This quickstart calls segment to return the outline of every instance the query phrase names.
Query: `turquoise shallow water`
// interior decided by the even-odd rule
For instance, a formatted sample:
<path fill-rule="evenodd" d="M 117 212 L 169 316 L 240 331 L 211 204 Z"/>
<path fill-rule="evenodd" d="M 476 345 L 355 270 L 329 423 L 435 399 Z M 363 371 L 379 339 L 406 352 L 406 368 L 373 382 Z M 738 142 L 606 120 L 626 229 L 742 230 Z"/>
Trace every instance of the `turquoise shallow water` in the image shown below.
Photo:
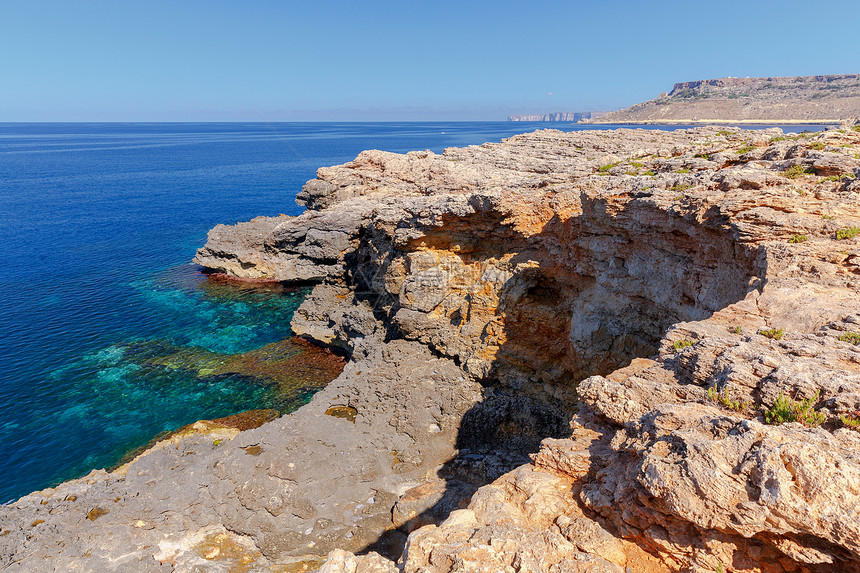
<path fill-rule="evenodd" d="M 281 213 L 299 214 L 294 195 L 319 166 L 346 163 L 367 147 L 399 152 L 483 143 L 540 127 L 575 128 L 569 124 L 497 123 L 271 124 L 0 124 L 0 360 L 0 503 L 115 462 L 128 450 L 148 442 L 155 434 L 201 419 L 223 416 L 247 409 L 273 407 L 287 412 L 307 400 L 314 389 L 297 386 L 286 393 L 262 379 L 230 372 L 204 375 L 187 363 L 256 350 L 290 336 L 289 321 L 305 290 L 245 288 L 209 282 L 189 262 L 211 226 Z"/>

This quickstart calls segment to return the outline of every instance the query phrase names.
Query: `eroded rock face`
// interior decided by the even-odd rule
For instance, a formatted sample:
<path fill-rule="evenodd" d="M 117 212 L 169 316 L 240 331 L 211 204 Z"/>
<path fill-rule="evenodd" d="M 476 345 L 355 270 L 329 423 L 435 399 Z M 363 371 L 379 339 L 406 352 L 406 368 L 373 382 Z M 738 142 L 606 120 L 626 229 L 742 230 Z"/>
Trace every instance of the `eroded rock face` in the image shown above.
<path fill-rule="evenodd" d="M 860 246 L 851 228 L 859 225 L 860 133 L 849 129 L 807 137 L 785 136 L 778 130 L 751 132 L 702 128 L 688 131 L 538 132 L 483 146 L 399 155 L 369 150 L 347 165 L 320 169 L 299 197 L 310 210 L 298 217 L 264 218 L 214 230 L 196 260 L 210 269 L 237 277 L 300 281 L 321 279 L 293 318 L 292 330 L 350 353 L 344 373 L 299 411 L 215 446 L 204 438 L 188 438 L 132 462 L 126 475 L 98 474 L 25 497 L 0 512 L 0 542 L 9 570 L 39 570 L 40 564 L 103 564 L 119 555 L 138 570 L 190 569 L 202 550 L 211 567 L 219 566 L 215 546 L 234 559 L 241 546 L 256 568 L 316 566 L 335 548 L 324 570 L 387 571 L 395 565 L 378 555 L 356 556 L 341 551 L 375 550 L 393 558 L 406 533 L 410 534 L 398 565 L 403 571 L 817 571 L 857 569 L 860 477 L 856 430 L 840 426 L 860 408 L 860 351 L 849 334 L 860 330 L 860 300 L 853 287 L 860 270 Z M 763 410 L 786 398 L 808 401 L 827 420 L 822 427 L 764 424 Z M 106 511 L 92 521 L 85 516 L 94 506 Z"/>
<path fill-rule="evenodd" d="M 591 120 L 595 123 L 653 123 L 714 122 L 729 123 L 737 121 L 766 123 L 783 121 L 812 123 L 816 122 L 829 123 L 844 121 L 860 114 L 860 75 L 854 74 L 809 76 L 752 78 L 723 78 L 677 83 L 669 93 L 661 94 L 658 98 L 637 104 L 625 109 L 602 114 Z"/>

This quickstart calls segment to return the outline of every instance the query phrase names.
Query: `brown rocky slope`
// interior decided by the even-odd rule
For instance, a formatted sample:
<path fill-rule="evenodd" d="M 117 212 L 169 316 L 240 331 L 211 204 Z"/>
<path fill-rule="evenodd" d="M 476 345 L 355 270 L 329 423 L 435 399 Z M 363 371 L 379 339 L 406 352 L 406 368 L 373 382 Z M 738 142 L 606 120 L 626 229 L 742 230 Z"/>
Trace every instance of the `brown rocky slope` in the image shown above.
<path fill-rule="evenodd" d="M 320 281 L 292 320 L 295 332 L 349 352 L 345 372 L 296 413 L 223 441 L 191 436 L 135 460 L 120 474 L 99 473 L 34 494 L 0 510 L 0 565 L 11 571 L 72 570 L 115 571 L 295 571 L 322 566 L 324 571 L 848 571 L 860 569 L 860 433 L 853 428 L 860 406 L 860 219 L 860 131 L 849 128 L 808 135 L 701 128 L 687 131 L 538 131 L 495 144 L 401 155 L 369 150 L 343 166 L 322 168 L 298 197 L 309 209 L 299 217 L 264 218 L 214 229 L 196 260 L 214 271 L 245 278 Z M 790 401 L 804 422 L 778 423 L 775 406 Z"/>
<path fill-rule="evenodd" d="M 667 94 L 622 110 L 607 113 L 590 120 L 586 119 L 586 123 L 748 123 L 835 123 L 860 116 L 860 74 L 846 74 L 792 77 L 740 78 L 725 78 L 679 83 Z"/>

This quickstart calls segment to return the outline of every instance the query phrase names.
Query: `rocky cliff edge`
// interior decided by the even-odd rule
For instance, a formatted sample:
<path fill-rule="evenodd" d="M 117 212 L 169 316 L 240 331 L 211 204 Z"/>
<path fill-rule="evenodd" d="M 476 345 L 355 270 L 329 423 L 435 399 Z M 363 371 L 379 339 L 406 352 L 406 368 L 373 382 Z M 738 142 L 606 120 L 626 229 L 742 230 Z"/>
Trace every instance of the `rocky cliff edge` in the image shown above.
<path fill-rule="evenodd" d="M 323 168 L 298 196 L 308 209 L 302 216 L 269 218 L 214 228 L 196 260 L 212 271 L 244 278 L 318 282 L 293 319 L 293 329 L 302 336 L 342 349 L 351 357 L 342 375 L 295 413 L 221 440 L 192 435 L 135 460 L 120 473 L 98 473 L 25 497 L 0 511 L 0 562 L 9 572 L 65 569 L 110 571 L 399 571 L 437 573 L 459 571 L 850 571 L 860 569 L 860 355 L 860 132 L 853 126 L 816 134 L 710 128 L 681 131 L 538 131 L 493 144 L 402 155 L 368 150 L 346 165 Z"/>

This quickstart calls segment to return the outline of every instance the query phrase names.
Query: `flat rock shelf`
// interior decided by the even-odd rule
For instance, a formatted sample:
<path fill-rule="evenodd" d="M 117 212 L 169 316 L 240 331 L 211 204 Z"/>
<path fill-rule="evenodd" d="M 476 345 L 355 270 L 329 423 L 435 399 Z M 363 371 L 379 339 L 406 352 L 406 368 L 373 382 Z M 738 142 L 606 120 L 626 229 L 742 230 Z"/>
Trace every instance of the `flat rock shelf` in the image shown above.
<path fill-rule="evenodd" d="M 712 127 L 687 130 L 539 131 L 484 145 L 405 154 L 365 151 L 349 164 L 322 168 L 297 197 L 306 212 L 213 228 L 195 260 L 215 273 L 241 279 L 315 283 L 290 325 L 302 337 L 339 349 L 349 357 L 342 374 L 296 412 L 249 429 L 212 425 L 181 435 L 110 473 L 99 471 L 0 508 L 0 563 L 7 571 L 295 571 L 404 572 L 851 571 L 860 569 L 860 300 L 860 125 L 802 135 Z"/>

